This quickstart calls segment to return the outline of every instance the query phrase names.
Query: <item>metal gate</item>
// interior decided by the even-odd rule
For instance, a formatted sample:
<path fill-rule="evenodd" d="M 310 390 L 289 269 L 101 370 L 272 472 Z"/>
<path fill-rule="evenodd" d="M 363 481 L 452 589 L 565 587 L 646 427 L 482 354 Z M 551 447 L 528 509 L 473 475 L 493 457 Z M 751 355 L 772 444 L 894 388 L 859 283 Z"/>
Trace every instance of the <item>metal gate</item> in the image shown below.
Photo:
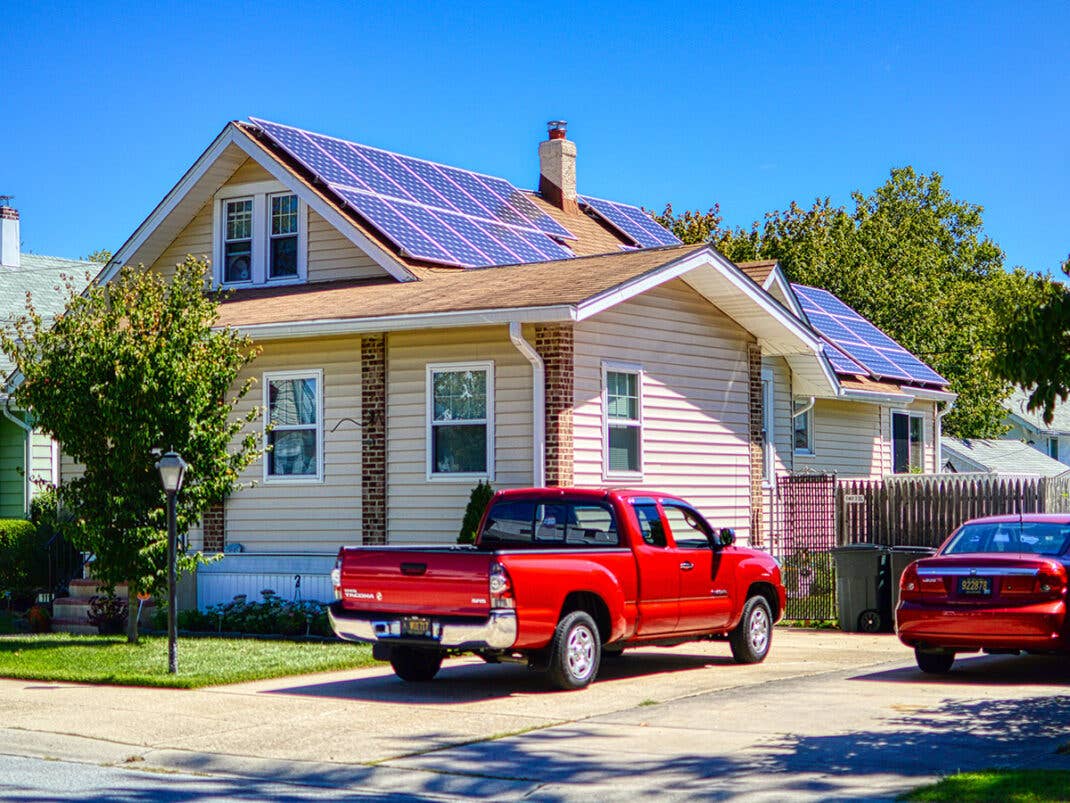
<path fill-rule="evenodd" d="M 835 578 L 832 550 L 836 545 L 836 475 L 820 473 L 780 474 L 776 482 L 770 551 L 780 561 L 788 599 L 785 618 L 792 620 L 832 620 L 836 618 Z"/>

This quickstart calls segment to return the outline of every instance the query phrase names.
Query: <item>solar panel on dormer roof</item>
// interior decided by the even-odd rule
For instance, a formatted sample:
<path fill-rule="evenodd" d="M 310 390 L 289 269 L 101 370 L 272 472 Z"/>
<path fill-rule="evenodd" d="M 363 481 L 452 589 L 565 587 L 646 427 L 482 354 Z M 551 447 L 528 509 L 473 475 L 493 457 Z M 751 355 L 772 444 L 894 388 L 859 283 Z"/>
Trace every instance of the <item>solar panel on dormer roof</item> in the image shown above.
<path fill-rule="evenodd" d="M 633 241 L 641 248 L 681 244 L 682 241 L 658 223 L 638 207 L 588 196 L 579 196 L 579 202 L 625 236 Z"/>
<path fill-rule="evenodd" d="M 792 287 L 812 327 L 843 354 L 837 356 L 831 348 L 825 350 L 837 373 L 857 373 L 843 359 L 844 354 L 852 362 L 863 367 L 874 377 L 902 380 L 909 383 L 946 386 L 948 381 L 831 293 L 822 289 L 793 284 Z"/>
<path fill-rule="evenodd" d="M 575 236 L 542 211 L 509 182 L 499 178 L 425 161 L 255 118 L 250 118 L 273 142 L 301 164 L 407 256 L 424 261 L 460 267 L 475 267 L 565 259 L 574 255 L 562 242 Z"/>

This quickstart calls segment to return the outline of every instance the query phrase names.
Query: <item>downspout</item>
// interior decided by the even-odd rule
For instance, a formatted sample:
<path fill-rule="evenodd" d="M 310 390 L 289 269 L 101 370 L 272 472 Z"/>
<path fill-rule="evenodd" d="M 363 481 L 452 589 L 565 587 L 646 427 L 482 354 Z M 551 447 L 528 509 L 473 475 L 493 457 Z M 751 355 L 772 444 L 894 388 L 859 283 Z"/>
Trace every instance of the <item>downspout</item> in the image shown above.
<path fill-rule="evenodd" d="M 2 407 L 5 418 L 13 422 L 25 432 L 24 455 L 24 512 L 28 514 L 30 509 L 31 489 L 30 481 L 32 453 L 32 426 L 13 414 L 9 408 L 10 396 L 6 396 Z"/>
<path fill-rule="evenodd" d="M 546 478 L 545 435 L 546 424 L 545 419 L 545 366 L 541 357 L 528 341 L 523 338 L 520 322 L 512 321 L 509 325 L 509 336 L 514 346 L 532 365 L 533 390 L 532 394 L 533 412 L 533 486 L 544 487 Z"/>
<path fill-rule="evenodd" d="M 943 410 L 936 409 L 934 415 L 935 442 L 934 447 L 936 458 L 936 473 L 940 473 L 943 471 L 942 452 L 942 418 L 955 407 L 955 400 L 953 399 L 947 402 Z"/>
<path fill-rule="evenodd" d="M 817 397 L 811 396 L 807 404 L 797 410 L 793 409 L 792 416 L 792 420 L 810 411 L 815 405 Z"/>

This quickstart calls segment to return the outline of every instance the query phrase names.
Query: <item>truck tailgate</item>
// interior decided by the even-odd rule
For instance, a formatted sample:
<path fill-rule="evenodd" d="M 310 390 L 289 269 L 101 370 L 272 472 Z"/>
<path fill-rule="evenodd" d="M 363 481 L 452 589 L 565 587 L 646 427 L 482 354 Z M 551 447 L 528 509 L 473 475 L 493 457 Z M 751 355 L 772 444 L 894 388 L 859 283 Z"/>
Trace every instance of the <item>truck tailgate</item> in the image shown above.
<path fill-rule="evenodd" d="M 342 605 L 346 610 L 380 612 L 397 612 L 443 616 L 488 616 L 490 611 L 489 586 L 489 570 L 494 558 L 492 553 L 444 548 L 366 548 L 356 547 L 343 549 L 341 571 Z"/>

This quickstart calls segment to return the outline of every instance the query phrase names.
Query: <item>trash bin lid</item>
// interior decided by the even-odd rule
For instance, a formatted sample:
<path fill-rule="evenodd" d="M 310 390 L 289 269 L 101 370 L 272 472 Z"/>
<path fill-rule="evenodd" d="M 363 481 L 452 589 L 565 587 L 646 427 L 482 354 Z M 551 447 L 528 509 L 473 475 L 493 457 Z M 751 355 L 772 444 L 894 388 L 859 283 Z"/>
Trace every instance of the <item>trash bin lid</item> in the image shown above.
<path fill-rule="evenodd" d="M 936 553 L 936 548 L 923 546 L 909 545 L 902 545 L 898 546 L 892 546 L 890 551 L 901 553 L 924 555 L 932 555 Z"/>
<path fill-rule="evenodd" d="M 836 547 L 831 550 L 834 554 L 841 553 L 876 551 L 887 551 L 888 547 L 883 545 L 864 543 L 855 543 Z"/>

